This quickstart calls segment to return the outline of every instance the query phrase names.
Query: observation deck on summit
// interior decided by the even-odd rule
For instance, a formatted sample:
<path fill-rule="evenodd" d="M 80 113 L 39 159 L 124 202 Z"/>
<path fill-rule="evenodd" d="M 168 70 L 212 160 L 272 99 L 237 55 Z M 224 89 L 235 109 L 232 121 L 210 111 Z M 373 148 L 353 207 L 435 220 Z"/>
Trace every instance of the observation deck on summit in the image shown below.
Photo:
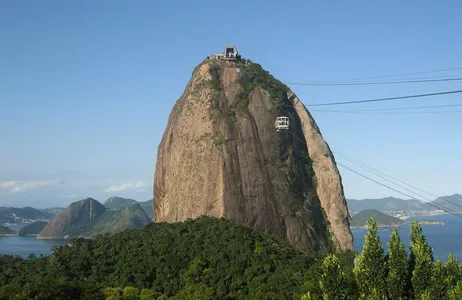
<path fill-rule="evenodd" d="M 230 60 L 235 60 L 239 55 L 237 48 L 234 46 L 226 46 L 222 54 L 223 55 L 225 59 Z"/>
<path fill-rule="evenodd" d="M 208 57 L 208 59 L 218 60 L 222 60 L 230 62 L 241 63 L 247 64 L 252 62 L 248 59 L 242 59 L 242 58 L 238 51 L 236 47 L 232 45 L 228 45 L 230 46 L 225 46 L 224 51 L 223 49 L 222 53 L 217 54 L 213 54 Z"/>

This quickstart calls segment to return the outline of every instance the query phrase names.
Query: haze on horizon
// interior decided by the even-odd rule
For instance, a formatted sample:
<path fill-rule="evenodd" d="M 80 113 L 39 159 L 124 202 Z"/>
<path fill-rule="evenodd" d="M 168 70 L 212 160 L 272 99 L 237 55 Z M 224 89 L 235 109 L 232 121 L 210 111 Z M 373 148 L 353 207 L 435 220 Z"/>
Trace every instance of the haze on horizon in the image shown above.
<path fill-rule="evenodd" d="M 0 206 L 62 207 L 89 196 L 101 202 L 115 195 L 142 201 L 151 199 L 156 153 L 172 107 L 183 91 L 195 66 L 209 54 L 221 52 L 225 45 L 235 45 L 243 56 L 258 63 L 293 90 L 305 104 L 371 99 L 461 89 L 461 81 L 410 84 L 351 86 L 304 86 L 287 84 L 309 82 L 343 82 L 353 79 L 462 67 L 462 42 L 458 37 L 462 34 L 461 2 L 448 0 L 444 5 L 428 1 L 424 3 L 418 1 L 373 3 L 362 1 L 351 3 L 337 2 L 334 10 L 330 4 L 289 1 L 284 4 L 268 2 L 264 5 L 238 0 L 232 6 L 244 8 L 231 13 L 222 13 L 228 6 L 214 1 L 156 4 L 150 1 L 131 3 L 82 0 L 74 3 L 54 1 L 28 2 L 4 1 L 0 3 L 0 35 L 4 42 L 0 48 L 0 124 L 5 136 L 0 142 Z M 451 104 L 462 104 L 459 94 L 376 103 L 313 108 L 308 107 L 330 147 L 385 173 L 437 195 L 462 194 L 462 164 L 461 113 L 410 113 L 340 113 L 333 110 L 355 110 Z M 339 166 L 347 198 L 358 199 L 387 197 L 408 198 L 365 179 Z M 445 72 L 379 79 L 390 80 L 460 77 L 460 69 Z M 334 152 L 336 161 L 369 175 L 346 160 Z"/>

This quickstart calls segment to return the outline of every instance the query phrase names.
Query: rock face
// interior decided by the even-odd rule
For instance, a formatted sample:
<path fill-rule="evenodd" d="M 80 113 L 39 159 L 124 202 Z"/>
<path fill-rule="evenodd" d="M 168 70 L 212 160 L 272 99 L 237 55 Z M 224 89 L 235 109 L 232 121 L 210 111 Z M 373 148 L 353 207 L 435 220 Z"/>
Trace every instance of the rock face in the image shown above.
<path fill-rule="evenodd" d="M 183 94 L 173 107 L 161 142 L 158 149 L 154 181 L 154 217 L 157 222 L 176 222 L 204 215 L 227 218 L 240 222 L 244 222 L 281 240 L 286 240 L 296 248 L 306 251 L 337 249 L 342 251 L 353 249 L 351 232 L 349 228 L 350 218 L 344 196 L 341 178 L 330 150 L 311 115 L 295 95 L 284 85 L 255 63 L 247 63 L 205 60 L 194 72 Z M 275 121 L 278 116 L 287 116 L 290 120 L 290 130 L 276 132 Z"/>

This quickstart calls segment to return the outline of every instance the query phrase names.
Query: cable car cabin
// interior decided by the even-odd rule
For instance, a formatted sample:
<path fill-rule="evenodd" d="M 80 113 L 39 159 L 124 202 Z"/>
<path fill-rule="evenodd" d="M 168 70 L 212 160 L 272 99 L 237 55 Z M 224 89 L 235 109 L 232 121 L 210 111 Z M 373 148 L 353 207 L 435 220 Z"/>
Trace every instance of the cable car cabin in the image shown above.
<path fill-rule="evenodd" d="M 278 130 L 276 131 L 284 130 L 288 130 L 289 128 L 290 122 L 288 117 L 277 117 L 276 121 L 275 122 L 275 128 Z"/>

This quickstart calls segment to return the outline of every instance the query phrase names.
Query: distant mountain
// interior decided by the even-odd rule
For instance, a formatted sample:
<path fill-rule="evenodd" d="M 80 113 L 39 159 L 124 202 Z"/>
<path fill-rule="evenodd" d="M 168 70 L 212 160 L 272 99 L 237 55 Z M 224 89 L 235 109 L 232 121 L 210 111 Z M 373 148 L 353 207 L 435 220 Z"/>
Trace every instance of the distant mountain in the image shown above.
<path fill-rule="evenodd" d="M 130 206 L 120 210 L 107 210 L 104 215 L 100 218 L 91 231 L 91 235 L 95 235 L 109 233 L 116 233 L 121 232 L 128 229 L 137 228 L 141 228 L 148 224 L 152 223 L 151 219 L 146 213 L 143 209 L 140 204 L 136 203 Z"/>
<path fill-rule="evenodd" d="M 77 236 L 90 237 L 99 234 L 120 232 L 132 228 L 140 228 L 152 222 L 150 218 L 138 203 L 133 204 L 128 207 L 118 210 L 108 209 L 95 199 L 91 198 L 72 203 L 70 206 L 59 213 L 43 228 L 38 237 L 41 239 L 60 238 L 68 236 L 71 237 L 79 237 Z"/>
<path fill-rule="evenodd" d="M 49 218 L 44 212 L 34 208 L 30 207 L 17 208 L 13 207 L 2 207 L 0 210 L 0 223 L 16 223 L 24 219 L 45 219 Z"/>
<path fill-rule="evenodd" d="M 139 203 L 148 216 L 152 219 L 153 217 L 153 199 L 150 200 L 142 202 L 139 202 Z"/>
<path fill-rule="evenodd" d="M 109 209 L 118 210 L 125 208 L 137 203 L 140 204 L 143 209 L 149 217 L 151 220 L 153 217 L 153 201 L 152 199 L 147 201 L 141 202 L 139 202 L 133 199 L 115 196 L 115 197 L 108 198 L 104 203 L 104 206 Z"/>
<path fill-rule="evenodd" d="M 19 229 L 18 235 L 22 236 L 33 235 L 38 235 L 48 223 L 43 221 L 38 221 L 26 225 Z"/>
<path fill-rule="evenodd" d="M 462 195 L 458 194 L 452 194 L 454 195 L 444 196 L 439 198 L 431 202 L 433 205 L 448 209 L 453 211 L 462 212 Z"/>
<path fill-rule="evenodd" d="M 357 200 L 351 199 L 347 199 L 348 209 L 352 211 L 357 212 L 368 209 L 373 209 L 381 211 L 412 211 L 435 210 L 431 205 L 424 204 L 417 200 L 405 200 L 397 198 L 391 197 L 385 197 L 387 198 Z"/>
<path fill-rule="evenodd" d="M 88 198 L 74 203 L 56 215 L 45 227 L 40 233 L 38 237 L 43 239 L 52 238 L 59 238 L 67 236 L 65 235 L 74 236 L 86 235 L 91 229 L 100 217 L 106 212 L 106 208 L 98 201 L 92 198 Z"/>
<path fill-rule="evenodd" d="M 376 220 L 378 226 L 384 226 L 401 225 L 406 222 L 402 220 L 391 216 L 374 209 L 367 209 L 362 211 L 361 211 L 352 217 L 351 224 L 352 227 L 362 227 L 367 225 L 368 220 L 372 217 Z"/>
<path fill-rule="evenodd" d="M 52 208 L 41 209 L 41 210 L 47 217 L 51 219 L 53 217 L 60 212 L 66 208 L 58 207 L 54 207 Z"/>
<path fill-rule="evenodd" d="M 117 210 L 122 209 L 136 203 L 138 203 L 136 200 L 132 199 L 115 196 L 115 197 L 108 198 L 104 203 L 104 206 L 109 209 L 115 209 Z"/>

